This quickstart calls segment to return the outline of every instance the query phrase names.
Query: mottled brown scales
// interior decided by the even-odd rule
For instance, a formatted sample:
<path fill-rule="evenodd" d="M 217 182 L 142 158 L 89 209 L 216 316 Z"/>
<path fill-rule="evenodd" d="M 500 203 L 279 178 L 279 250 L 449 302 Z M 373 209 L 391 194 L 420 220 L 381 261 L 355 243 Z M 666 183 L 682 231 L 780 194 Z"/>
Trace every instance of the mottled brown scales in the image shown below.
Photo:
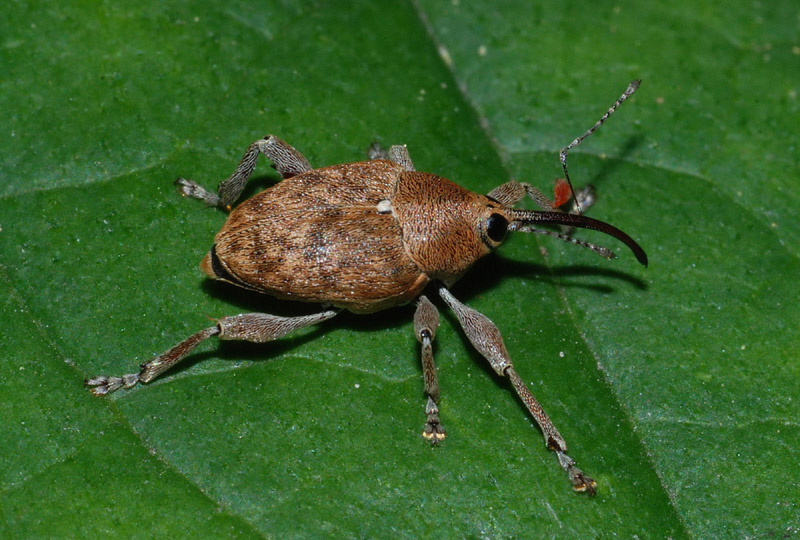
<path fill-rule="evenodd" d="M 373 146 L 369 161 L 314 169 L 296 149 L 272 135 L 251 144 L 233 174 L 213 193 L 191 180 L 176 180 L 182 194 L 203 200 L 206 204 L 229 210 L 240 196 L 262 153 L 268 157 L 284 180 L 239 205 L 231 213 L 200 266 L 209 277 L 283 299 L 322 303 L 324 310 L 311 315 L 283 317 L 265 313 L 250 313 L 224 317 L 140 366 L 139 372 L 116 377 L 97 376 L 85 381 L 97 396 L 151 381 L 185 358 L 198 344 L 212 337 L 261 343 L 275 340 L 296 330 L 328 320 L 342 308 L 359 313 L 369 313 L 416 300 L 414 331 L 420 344 L 427 419 L 422 435 L 434 446 L 447 436 L 438 414 L 440 394 L 433 354 L 433 342 L 440 319 L 435 305 L 421 294 L 427 283 L 452 310 L 472 345 L 486 358 L 496 373 L 507 378 L 541 431 L 547 448 L 553 450 L 576 491 L 594 493 L 596 482 L 581 471 L 567 453 L 567 444 L 515 369 L 499 330 L 489 318 L 457 300 L 448 289 L 479 259 L 501 244 L 509 231 L 536 232 L 558 237 L 612 258 L 614 254 L 605 248 L 572 238 L 569 233 L 539 229 L 540 224 L 588 228 L 607 233 L 629 246 L 640 263 L 647 265 L 647 255 L 633 239 L 615 227 L 579 214 L 560 212 L 549 199 L 531 185 L 512 181 L 497 187 L 486 196 L 474 193 L 444 178 L 416 171 L 405 146 L 392 146 L 387 152 Z M 590 191 L 580 191 L 585 197 L 574 196 L 566 167 L 567 152 L 593 132 L 639 85 L 635 82 L 593 128 L 561 151 L 561 160 L 575 207 L 589 208 L 593 199 Z M 527 195 L 543 210 L 514 210 L 513 206 Z"/>
<path fill-rule="evenodd" d="M 216 256 L 227 272 L 252 289 L 284 299 L 327 303 L 361 313 L 374 312 L 394 305 L 408 303 L 419 295 L 429 279 L 407 254 L 399 221 L 392 213 L 379 213 L 378 202 L 392 199 L 400 178 L 405 174 L 400 166 L 390 161 L 377 161 L 340 165 L 314 170 L 291 177 L 247 200 L 233 211 L 215 239 Z M 230 280 L 214 271 L 210 252 L 201 264 L 206 274 L 215 279 Z M 325 177 L 334 178 L 335 182 L 322 182 Z"/>

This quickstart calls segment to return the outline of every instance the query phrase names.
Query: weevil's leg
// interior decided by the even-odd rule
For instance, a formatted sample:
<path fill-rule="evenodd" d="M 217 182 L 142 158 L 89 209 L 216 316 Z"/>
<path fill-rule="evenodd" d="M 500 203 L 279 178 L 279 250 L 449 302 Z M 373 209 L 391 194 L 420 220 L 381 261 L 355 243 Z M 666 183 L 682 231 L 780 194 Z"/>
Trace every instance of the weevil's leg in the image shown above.
<path fill-rule="evenodd" d="M 513 181 L 509 181 L 493 189 L 487 196 L 494 199 L 501 204 L 508 207 L 512 206 L 524 198 L 528 193 L 534 201 L 544 210 L 550 211 L 554 211 L 553 202 L 548 199 L 541 191 L 527 183 Z"/>
<path fill-rule="evenodd" d="M 331 318 L 337 314 L 338 310 L 329 310 L 316 314 L 294 317 L 283 317 L 261 313 L 243 314 L 219 319 L 216 325 L 205 329 L 191 336 L 155 358 L 141 365 L 139 372 L 118 377 L 97 376 L 87 380 L 86 384 L 95 395 L 105 395 L 121 388 L 131 388 L 138 383 L 148 383 L 181 361 L 201 342 L 216 335 L 225 340 L 239 340 L 260 343 L 277 339 L 303 327 L 319 323 Z"/>
<path fill-rule="evenodd" d="M 259 154 L 264 154 L 272 161 L 275 169 L 281 174 L 284 179 L 311 170 L 311 166 L 306 158 L 292 146 L 273 135 L 268 136 L 251 144 L 245 153 L 233 174 L 218 185 L 218 195 L 210 192 L 192 180 L 178 178 L 175 183 L 183 195 L 203 200 L 207 205 L 228 208 L 239 198 L 256 165 Z"/>
<path fill-rule="evenodd" d="M 389 148 L 388 155 L 389 159 L 401 165 L 406 171 L 413 172 L 415 169 L 407 148 L 406 145 L 394 145 Z"/>
<path fill-rule="evenodd" d="M 538 206 L 546 211 L 559 211 L 552 200 L 551 200 L 538 189 L 530 184 L 524 182 L 510 181 L 497 187 L 486 195 L 494 199 L 504 206 L 511 206 L 523 199 L 526 194 L 531 197 Z M 595 194 L 593 186 L 586 186 L 576 192 L 577 199 L 577 203 L 581 208 L 586 209 L 595 203 Z M 575 199 L 572 199 L 572 204 L 569 210 L 570 214 L 577 211 Z"/>
<path fill-rule="evenodd" d="M 407 149 L 406 145 L 393 145 L 387 150 L 383 148 L 377 143 L 373 143 L 368 150 L 368 156 L 370 160 L 381 159 L 388 159 L 400 165 L 407 171 L 411 172 L 416 171 Z"/>
<path fill-rule="evenodd" d="M 377 142 L 373 142 L 368 149 L 368 160 L 385 159 L 389 159 L 388 150 L 383 147 Z"/>
<path fill-rule="evenodd" d="M 546 445 L 557 454 L 560 465 L 567 473 L 576 491 L 594 494 L 596 485 L 595 481 L 581 471 L 567 454 L 567 447 L 566 443 L 541 406 L 515 371 L 499 330 L 493 322 L 485 316 L 457 300 L 443 285 L 439 290 L 440 295 L 456 315 L 468 338 L 476 349 L 487 359 L 494 370 L 500 375 L 509 377 L 515 390 L 542 431 Z"/>
<path fill-rule="evenodd" d="M 435 334 L 440 322 L 437 308 L 424 296 L 420 296 L 414 318 L 414 326 L 416 338 L 421 343 L 421 357 L 427 403 L 426 407 L 427 421 L 422 434 L 433 446 L 446 437 L 446 431 L 440 422 L 438 414 L 438 404 L 440 393 L 435 365 L 432 350 L 432 344 Z"/>
<path fill-rule="evenodd" d="M 570 213 L 580 213 L 581 208 L 584 211 L 588 209 L 594 205 L 596 201 L 596 193 L 594 187 L 591 185 L 586 185 L 575 192 L 575 198 L 570 199 L 570 206 L 567 211 Z"/>

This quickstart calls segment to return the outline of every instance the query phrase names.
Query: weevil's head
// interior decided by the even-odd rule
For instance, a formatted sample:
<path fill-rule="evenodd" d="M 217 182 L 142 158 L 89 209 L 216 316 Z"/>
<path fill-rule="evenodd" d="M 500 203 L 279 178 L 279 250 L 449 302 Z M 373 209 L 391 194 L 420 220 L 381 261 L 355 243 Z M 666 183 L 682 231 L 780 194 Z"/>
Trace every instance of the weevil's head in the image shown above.
<path fill-rule="evenodd" d="M 402 228 L 405 251 L 417 265 L 429 278 L 439 280 L 449 285 L 458 279 L 480 258 L 494 250 L 506 239 L 508 232 L 517 231 L 549 234 L 591 249 L 608 258 L 615 257 L 610 250 L 540 227 L 561 225 L 598 230 L 619 239 L 631 249 L 639 262 L 647 265 L 647 256 L 640 246 L 624 232 L 606 223 L 582 215 L 556 211 L 536 211 L 515 209 L 494 198 L 474 193 L 446 179 L 428 173 L 408 172 L 401 175 L 391 204 L 393 213 Z"/>
<path fill-rule="evenodd" d="M 489 202 L 486 206 L 486 216 L 480 221 L 479 226 L 483 241 L 493 248 L 499 246 L 505 239 L 508 231 L 519 231 L 550 235 L 592 250 L 609 259 L 616 258 L 615 253 L 604 247 L 577 239 L 571 236 L 546 229 L 538 228 L 542 225 L 557 225 L 596 230 L 614 237 L 630 248 L 636 258 L 642 265 L 647 266 L 648 262 L 647 255 L 638 243 L 623 231 L 605 222 L 582 215 L 556 211 L 539 211 L 516 209 L 501 205 L 488 198 Z"/>

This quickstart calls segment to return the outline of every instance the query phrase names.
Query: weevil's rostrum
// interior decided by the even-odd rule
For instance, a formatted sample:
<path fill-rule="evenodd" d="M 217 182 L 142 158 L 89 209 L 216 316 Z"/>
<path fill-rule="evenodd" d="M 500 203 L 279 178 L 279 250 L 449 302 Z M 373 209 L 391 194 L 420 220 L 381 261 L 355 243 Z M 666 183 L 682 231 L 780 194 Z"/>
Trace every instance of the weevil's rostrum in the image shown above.
<path fill-rule="evenodd" d="M 499 331 L 490 319 L 457 300 L 448 289 L 478 260 L 500 245 L 510 231 L 550 234 L 613 258 L 611 250 L 573 238 L 566 229 L 561 232 L 538 228 L 542 225 L 595 229 L 615 237 L 630 248 L 640 263 L 647 265 L 647 255 L 633 239 L 615 227 L 578 213 L 564 212 L 531 184 L 510 181 L 481 196 L 437 175 L 416 171 L 405 146 L 393 146 L 387 151 L 372 149 L 370 160 L 315 169 L 296 149 L 272 135 L 251 144 L 232 176 L 221 183 L 216 194 L 190 180 L 176 180 L 180 193 L 203 201 L 228 210 L 239 197 L 261 153 L 267 156 L 284 179 L 234 208 L 200 266 L 208 277 L 278 298 L 323 304 L 322 312 L 293 318 L 257 313 L 224 317 L 141 366 L 140 372 L 116 377 L 97 376 L 86 381 L 97 396 L 151 381 L 183 359 L 197 344 L 210 337 L 257 342 L 272 341 L 300 328 L 330 319 L 343 308 L 356 313 L 369 313 L 417 301 L 413 327 L 421 348 L 427 420 L 422 435 L 434 445 L 446 436 L 437 407 L 440 395 L 431 346 L 440 320 L 436 308 L 422 292 L 429 285 L 455 313 L 467 337 L 498 374 L 506 376 L 541 429 L 547 446 L 554 451 L 576 490 L 594 493 L 595 484 L 568 455 L 565 441 L 516 372 Z M 639 85 L 634 82 L 598 123 L 561 152 L 567 182 L 571 185 L 566 168 L 566 153 L 594 131 Z M 512 206 L 529 195 L 543 210 L 518 210 Z M 575 197 L 575 208 L 590 205 L 588 197 Z"/>

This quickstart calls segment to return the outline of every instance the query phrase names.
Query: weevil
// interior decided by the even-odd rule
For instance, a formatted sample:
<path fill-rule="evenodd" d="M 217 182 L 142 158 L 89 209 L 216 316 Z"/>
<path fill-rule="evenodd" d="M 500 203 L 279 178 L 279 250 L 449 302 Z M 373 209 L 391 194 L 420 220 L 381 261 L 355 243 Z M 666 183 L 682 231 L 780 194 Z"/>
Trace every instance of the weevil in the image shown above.
<path fill-rule="evenodd" d="M 486 358 L 496 373 L 507 378 L 542 432 L 547 447 L 554 452 L 576 491 L 594 493 L 596 484 L 567 453 L 566 442 L 514 368 L 497 326 L 487 317 L 456 299 L 449 289 L 478 260 L 501 246 L 510 230 L 549 234 L 588 248 L 607 258 L 616 257 L 610 250 L 539 226 L 546 225 L 592 229 L 608 234 L 628 246 L 641 264 L 648 265 L 646 253 L 630 236 L 613 226 L 582 214 L 580 204 L 589 205 L 585 197 L 576 196 L 567 170 L 567 153 L 598 128 L 640 85 L 635 80 L 596 124 L 559 153 L 576 211 L 564 212 L 532 185 L 510 180 L 482 196 L 437 175 L 416 171 L 405 146 L 392 146 L 388 151 L 372 148 L 369 161 L 313 169 L 304 155 L 272 134 L 251 144 L 233 174 L 220 183 L 216 194 L 183 177 L 175 181 L 180 193 L 228 211 L 240 196 L 262 153 L 284 179 L 233 208 L 200 267 L 209 278 L 232 284 L 247 290 L 283 299 L 323 304 L 320 313 L 286 318 L 261 312 L 224 317 L 141 366 L 139 372 L 116 377 L 96 376 L 85 381 L 96 396 L 150 382 L 182 360 L 199 343 L 211 337 L 260 343 L 275 340 L 300 328 L 326 321 L 342 310 L 365 314 L 415 302 L 414 331 L 420 345 L 427 419 L 422 435 L 435 445 L 446 436 L 438 411 L 440 393 L 431 345 L 440 322 L 437 308 L 422 292 L 430 284 L 455 315 L 472 345 Z M 542 210 L 528 210 L 512 208 L 528 195 Z"/>

